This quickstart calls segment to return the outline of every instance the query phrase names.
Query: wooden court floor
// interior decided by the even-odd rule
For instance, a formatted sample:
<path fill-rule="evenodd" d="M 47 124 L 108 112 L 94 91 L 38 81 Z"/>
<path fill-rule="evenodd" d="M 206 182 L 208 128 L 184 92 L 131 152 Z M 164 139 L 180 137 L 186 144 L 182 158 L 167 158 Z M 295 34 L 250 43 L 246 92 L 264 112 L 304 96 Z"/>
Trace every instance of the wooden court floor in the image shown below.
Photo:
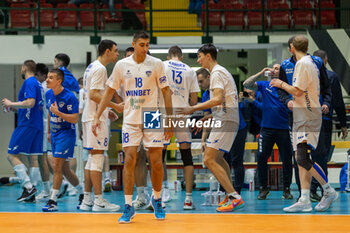
<path fill-rule="evenodd" d="M 223 233 L 227 232 L 234 233 L 251 233 L 255 232 L 282 233 L 293 233 L 300 232 L 311 233 L 350 232 L 350 215 L 271 215 L 261 214 L 262 215 L 251 214 L 168 214 L 165 220 L 161 221 L 157 221 L 152 214 L 138 214 L 133 220 L 132 224 L 118 224 L 117 221 L 121 214 L 110 214 L 56 213 L 0 213 L 0 233 L 74 233 L 78 232 L 87 233 L 109 233 L 113 232 L 128 233 L 133 233 L 137 232 L 146 233 L 158 233 L 162 232 L 171 233 Z"/>

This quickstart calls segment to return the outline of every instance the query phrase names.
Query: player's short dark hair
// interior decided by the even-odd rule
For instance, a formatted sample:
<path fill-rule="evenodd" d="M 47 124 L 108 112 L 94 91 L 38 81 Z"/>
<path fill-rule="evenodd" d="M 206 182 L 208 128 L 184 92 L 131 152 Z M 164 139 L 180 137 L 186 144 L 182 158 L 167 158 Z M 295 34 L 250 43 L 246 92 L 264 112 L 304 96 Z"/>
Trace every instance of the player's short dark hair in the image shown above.
<path fill-rule="evenodd" d="M 313 55 L 313 56 L 317 56 L 321 58 L 323 61 L 327 56 L 327 52 L 323 50 L 318 50 L 314 52 Z"/>
<path fill-rule="evenodd" d="M 197 76 L 200 75 L 201 75 L 205 78 L 207 78 L 210 74 L 208 70 L 204 68 L 201 68 L 196 71 Z"/>
<path fill-rule="evenodd" d="M 83 85 L 83 77 L 81 77 L 78 79 L 78 83 L 79 85 Z"/>
<path fill-rule="evenodd" d="M 291 45 L 293 41 L 293 39 L 296 37 L 294 36 L 293 36 L 289 38 L 288 41 L 288 48 L 291 49 Z"/>
<path fill-rule="evenodd" d="M 70 63 L 70 58 L 67 54 L 61 53 L 60 53 L 56 55 L 55 58 L 60 61 L 61 61 L 63 66 L 67 67 Z"/>
<path fill-rule="evenodd" d="M 36 66 L 36 74 L 41 73 L 39 74 L 46 75 L 47 75 L 49 70 L 47 66 L 45 64 L 41 63 L 37 63 Z"/>
<path fill-rule="evenodd" d="M 98 48 L 98 56 L 102 56 L 105 52 L 107 49 L 112 50 L 112 49 L 114 45 L 118 46 L 117 45 L 114 41 L 110 40 L 103 40 L 99 43 Z"/>
<path fill-rule="evenodd" d="M 25 60 L 23 64 L 28 70 L 29 71 L 33 73 L 37 72 L 36 71 L 36 64 L 34 60 Z"/>
<path fill-rule="evenodd" d="M 142 38 L 143 39 L 148 39 L 151 37 L 144 31 L 138 31 L 140 32 L 136 32 L 133 37 L 133 42 L 135 43 L 138 39 Z"/>
<path fill-rule="evenodd" d="M 182 52 L 181 48 L 175 45 L 175 46 L 170 47 L 168 51 L 169 58 L 170 57 L 176 57 L 181 58 L 182 56 Z"/>
<path fill-rule="evenodd" d="M 132 52 L 134 52 L 134 47 L 128 47 L 125 51 L 125 53 Z"/>
<path fill-rule="evenodd" d="M 57 76 L 57 80 L 62 80 L 62 81 L 61 85 L 64 81 L 64 72 L 62 70 L 55 68 L 53 69 L 52 69 L 48 72 L 53 73 L 55 73 Z"/>
<path fill-rule="evenodd" d="M 205 54 L 203 55 L 210 54 L 212 59 L 216 61 L 217 57 L 217 50 L 215 46 L 213 44 L 209 43 L 204 45 L 200 48 L 199 47 L 198 54 L 201 53 Z"/>
<path fill-rule="evenodd" d="M 304 53 L 307 53 L 308 47 L 308 40 L 306 36 L 302 35 L 299 35 L 295 36 L 292 43 L 296 50 Z"/>

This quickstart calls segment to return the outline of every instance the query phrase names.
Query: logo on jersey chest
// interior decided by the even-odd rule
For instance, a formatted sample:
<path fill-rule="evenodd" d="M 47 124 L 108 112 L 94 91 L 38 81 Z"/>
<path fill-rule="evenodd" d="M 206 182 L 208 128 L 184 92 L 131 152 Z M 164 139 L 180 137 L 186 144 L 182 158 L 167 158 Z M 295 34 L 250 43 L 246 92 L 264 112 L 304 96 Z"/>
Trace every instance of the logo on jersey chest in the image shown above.
<path fill-rule="evenodd" d="M 132 77 L 132 74 L 130 70 L 127 70 L 125 74 L 125 77 Z"/>
<path fill-rule="evenodd" d="M 63 102 L 59 102 L 59 107 L 62 108 L 63 107 L 65 103 Z"/>
<path fill-rule="evenodd" d="M 151 76 L 152 72 L 153 71 L 146 71 L 146 76 L 149 77 Z"/>

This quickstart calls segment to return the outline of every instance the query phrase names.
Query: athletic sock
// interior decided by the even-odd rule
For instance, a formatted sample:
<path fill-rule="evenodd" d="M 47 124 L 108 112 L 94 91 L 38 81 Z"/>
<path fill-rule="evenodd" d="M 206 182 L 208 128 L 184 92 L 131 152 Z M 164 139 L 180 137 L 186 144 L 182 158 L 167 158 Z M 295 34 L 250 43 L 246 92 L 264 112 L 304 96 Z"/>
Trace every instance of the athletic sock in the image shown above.
<path fill-rule="evenodd" d="M 332 193 L 334 189 L 331 187 L 329 183 L 325 183 L 327 184 L 322 185 L 323 192 L 326 193 Z"/>
<path fill-rule="evenodd" d="M 60 190 L 54 189 L 52 191 L 51 198 L 50 199 L 56 202 L 57 200 L 57 195 L 59 191 Z"/>
<path fill-rule="evenodd" d="M 9 183 L 16 184 L 17 183 L 21 183 L 20 177 L 19 179 L 16 175 L 16 177 L 9 177 Z"/>
<path fill-rule="evenodd" d="M 308 189 L 302 189 L 301 192 L 301 196 L 299 200 L 300 201 L 306 203 L 310 202 L 310 190 Z"/>
<path fill-rule="evenodd" d="M 41 176 L 39 167 L 31 167 L 30 170 L 30 178 L 32 182 L 33 185 L 35 186 L 39 185 L 38 184 L 41 180 Z"/>
<path fill-rule="evenodd" d="M 102 195 L 95 195 L 94 198 L 95 198 L 94 201 L 97 202 L 95 201 L 100 201 L 102 199 Z"/>
<path fill-rule="evenodd" d="M 84 192 L 84 201 L 88 203 L 90 203 L 92 200 L 92 193 L 90 192 Z"/>
<path fill-rule="evenodd" d="M 108 181 L 106 180 L 111 181 L 111 176 L 110 171 L 106 172 L 103 172 L 104 180 L 106 181 Z"/>
<path fill-rule="evenodd" d="M 161 198 L 161 191 L 157 191 L 153 190 L 154 199 L 157 200 Z"/>
<path fill-rule="evenodd" d="M 242 198 L 241 197 L 237 192 L 234 192 L 226 194 L 230 197 L 228 198 L 232 198 L 233 196 L 233 198 L 238 200 Z"/>
<path fill-rule="evenodd" d="M 48 193 L 50 193 L 50 182 L 49 181 L 45 181 L 44 183 L 43 181 L 43 190 Z"/>
<path fill-rule="evenodd" d="M 125 195 L 125 204 L 132 206 L 132 195 Z"/>
<path fill-rule="evenodd" d="M 27 173 L 27 169 L 25 165 L 24 164 L 20 164 L 15 166 L 14 165 L 14 169 L 18 178 L 21 180 L 22 184 L 22 186 L 26 187 L 27 189 L 31 189 L 33 186 Z"/>
<path fill-rule="evenodd" d="M 185 201 L 187 201 L 191 202 L 192 200 L 192 193 L 186 193 L 186 196 Z"/>
<path fill-rule="evenodd" d="M 78 185 L 74 187 L 78 192 L 80 194 L 84 193 L 83 192 L 83 189 L 81 184 L 78 184 Z"/>

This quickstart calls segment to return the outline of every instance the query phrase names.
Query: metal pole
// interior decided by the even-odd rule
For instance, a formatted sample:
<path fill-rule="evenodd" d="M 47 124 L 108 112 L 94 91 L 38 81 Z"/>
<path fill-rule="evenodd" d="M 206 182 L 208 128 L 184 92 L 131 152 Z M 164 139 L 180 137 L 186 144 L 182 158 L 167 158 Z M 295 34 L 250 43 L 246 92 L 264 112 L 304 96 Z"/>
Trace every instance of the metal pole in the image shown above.
<path fill-rule="evenodd" d="M 38 29 L 37 27 L 38 33 L 39 38 L 41 34 L 40 17 L 40 0 L 37 0 L 37 21 Z"/>
<path fill-rule="evenodd" d="M 265 37 L 265 19 L 264 21 L 265 17 L 265 5 L 264 7 L 265 0 L 262 0 L 262 36 Z"/>
<path fill-rule="evenodd" d="M 153 7 L 152 0 L 149 0 L 149 6 L 150 14 L 149 12 L 150 18 L 150 37 L 153 38 Z"/>
<path fill-rule="evenodd" d="M 97 16 L 97 0 L 95 0 L 94 3 L 94 36 L 97 37 L 98 26 L 97 23 L 98 25 Z"/>
<path fill-rule="evenodd" d="M 208 0 L 206 0 L 205 5 L 206 3 L 206 36 L 208 39 L 209 35 L 209 17 L 208 12 L 209 14 L 208 9 Z"/>
<path fill-rule="evenodd" d="M 318 0 L 318 21 L 319 25 L 318 23 L 318 29 L 321 29 L 321 2 L 320 4 L 321 0 Z"/>

